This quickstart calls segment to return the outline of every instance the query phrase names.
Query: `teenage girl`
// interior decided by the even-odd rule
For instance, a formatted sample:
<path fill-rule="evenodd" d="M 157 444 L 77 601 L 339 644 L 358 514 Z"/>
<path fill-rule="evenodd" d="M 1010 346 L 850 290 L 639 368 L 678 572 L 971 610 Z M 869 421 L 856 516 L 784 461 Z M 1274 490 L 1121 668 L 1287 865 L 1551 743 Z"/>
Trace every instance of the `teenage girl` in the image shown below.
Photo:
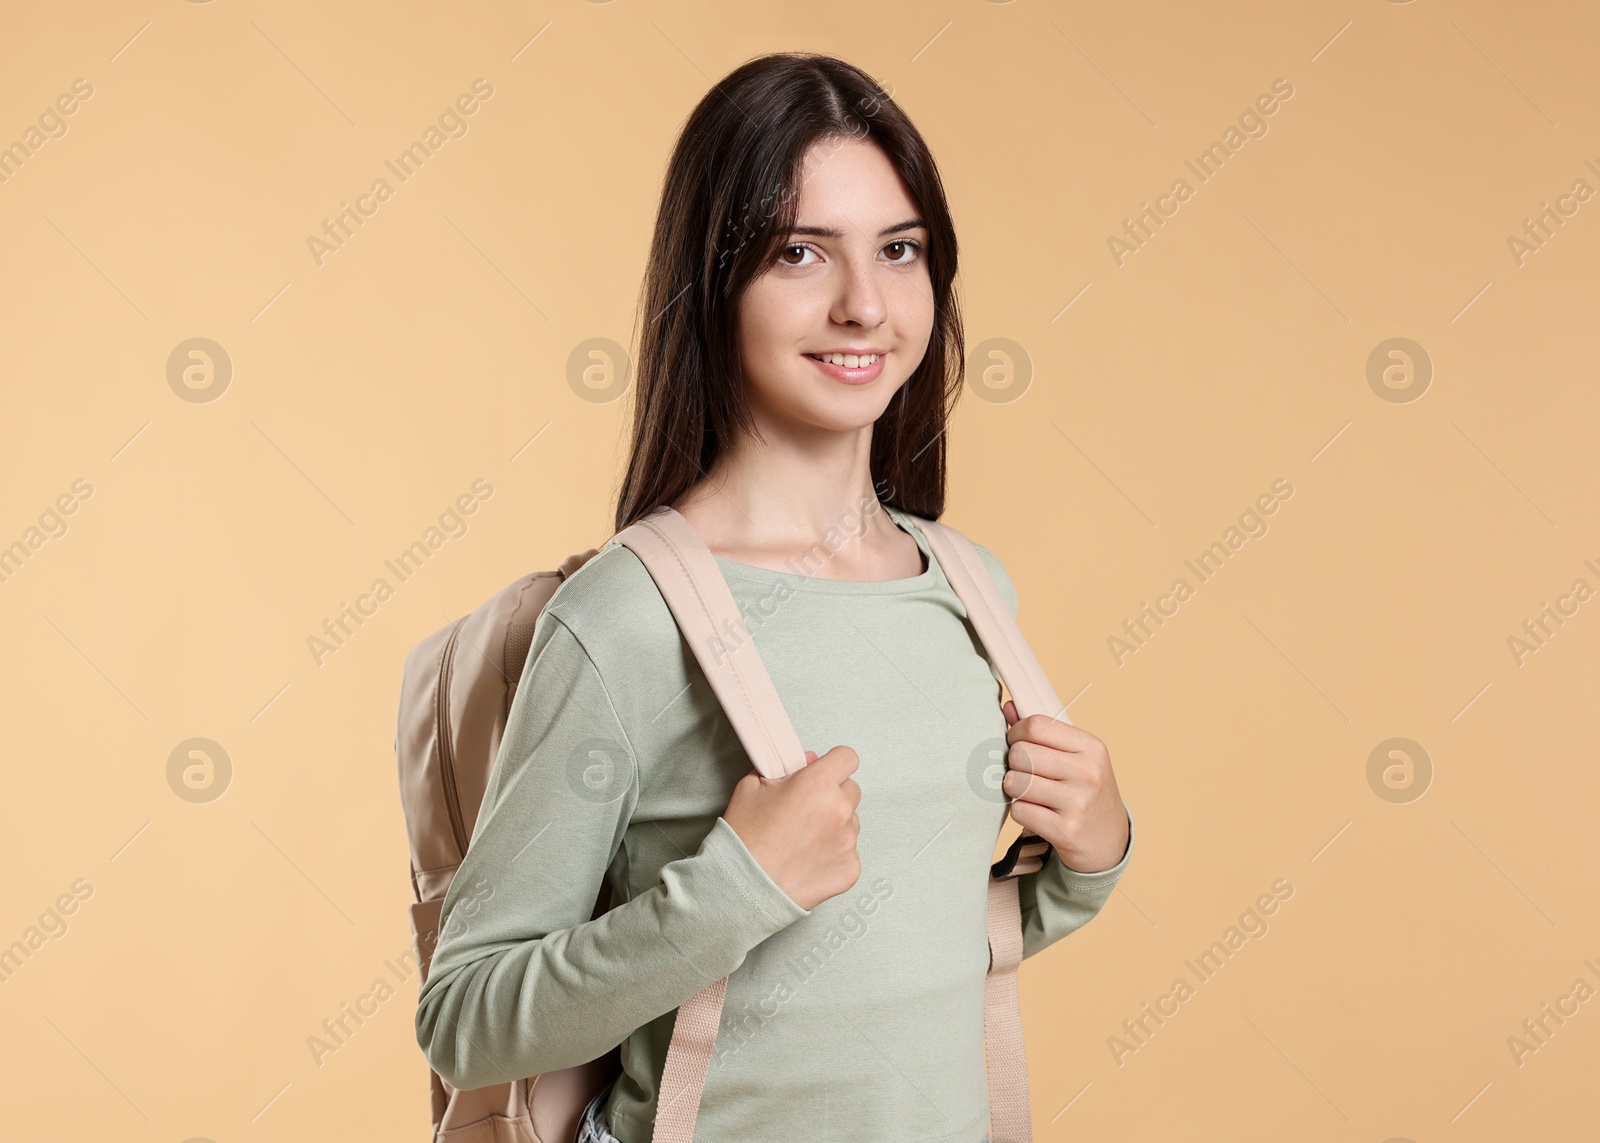
<path fill-rule="evenodd" d="M 615 514 L 618 531 L 664 503 L 677 508 L 713 552 L 811 764 L 780 781 L 758 776 L 646 569 L 626 546 L 610 544 L 561 584 L 541 616 L 470 847 L 450 891 L 415 1027 L 432 1066 L 450 1085 L 469 1089 L 576 1065 L 622 1045 L 623 1073 L 588 1106 L 580 1139 L 648 1143 L 677 1006 L 732 973 L 693 1137 L 723 1143 L 841 1140 L 976 1143 L 989 1137 L 983 1024 L 988 870 L 1005 813 L 1054 847 L 1043 869 L 1020 879 L 1025 956 L 1038 952 L 1094 917 L 1127 867 L 1134 832 L 1103 742 L 1085 730 L 1041 715 L 1019 720 L 926 539 L 906 514 L 937 519 L 945 509 L 946 420 L 962 384 L 962 329 L 953 289 L 958 246 L 933 157 L 904 112 L 862 71 L 830 56 L 781 54 L 751 60 L 716 85 L 686 121 L 666 175 L 644 289 L 631 451 Z M 1001 561 L 977 548 L 1014 613 L 1017 594 Z M 616 907 L 590 920 L 604 877 Z M 490 887 L 456 913 L 457 888 Z"/>

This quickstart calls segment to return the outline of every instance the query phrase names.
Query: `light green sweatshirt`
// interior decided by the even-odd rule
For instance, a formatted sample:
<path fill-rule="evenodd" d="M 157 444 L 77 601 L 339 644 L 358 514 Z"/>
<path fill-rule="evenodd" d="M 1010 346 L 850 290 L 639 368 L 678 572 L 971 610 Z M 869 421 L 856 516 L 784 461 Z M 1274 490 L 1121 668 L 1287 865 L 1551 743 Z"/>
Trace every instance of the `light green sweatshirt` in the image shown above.
<path fill-rule="evenodd" d="M 923 535 L 897 509 L 884 507 L 921 547 L 926 570 L 912 578 L 870 582 L 834 580 L 717 560 L 804 747 L 820 755 L 840 743 L 858 752 L 860 881 L 849 891 L 804 911 L 766 874 L 721 814 L 751 763 L 644 565 L 622 544 L 600 552 L 560 586 L 541 615 L 467 855 L 445 898 L 439 939 L 415 1018 L 416 1036 L 434 1070 L 457 1089 L 485 1086 L 586 1062 L 622 1043 L 624 1069 L 606 1106 L 610 1130 L 624 1143 L 647 1143 L 676 1008 L 706 984 L 731 976 L 694 1138 L 726 1143 L 840 1140 L 976 1143 L 988 1129 L 983 1033 L 987 873 L 1006 808 L 993 777 L 1006 749 L 998 679 Z M 1068 870 L 1053 852 L 1044 869 L 1019 880 L 1027 957 L 1089 922 L 1109 896 L 1131 857 L 1133 837 L 1117 866 L 1094 874 Z M 1014 615 L 1017 594 L 1000 560 L 979 548 Z M 613 884 L 615 908 L 590 920 L 603 877 Z"/>

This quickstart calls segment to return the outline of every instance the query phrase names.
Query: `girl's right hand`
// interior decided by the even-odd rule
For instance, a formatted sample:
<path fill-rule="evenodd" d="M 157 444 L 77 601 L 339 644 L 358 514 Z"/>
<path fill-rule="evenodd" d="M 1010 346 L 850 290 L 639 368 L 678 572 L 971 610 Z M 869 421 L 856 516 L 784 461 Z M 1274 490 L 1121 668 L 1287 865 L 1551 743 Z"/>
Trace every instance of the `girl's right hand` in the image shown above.
<path fill-rule="evenodd" d="M 859 758 L 853 749 L 838 745 L 820 757 L 807 749 L 807 766 L 780 779 L 767 779 L 754 770 L 738 782 L 723 816 L 768 875 L 802 908 L 807 910 L 852 888 L 860 877 L 861 869 L 856 845 L 860 826 L 856 811 L 861 795 L 860 786 L 848 776 L 858 768 Z"/>

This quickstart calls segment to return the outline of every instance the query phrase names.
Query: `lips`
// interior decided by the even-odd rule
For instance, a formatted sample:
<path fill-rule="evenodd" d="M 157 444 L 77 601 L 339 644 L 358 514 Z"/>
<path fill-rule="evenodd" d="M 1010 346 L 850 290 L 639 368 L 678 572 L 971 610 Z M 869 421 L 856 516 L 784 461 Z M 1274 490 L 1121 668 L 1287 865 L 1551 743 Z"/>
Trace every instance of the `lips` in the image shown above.
<path fill-rule="evenodd" d="M 862 385 L 877 379 L 883 372 L 887 355 L 879 355 L 870 364 L 851 366 L 825 361 L 813 354 L 802 354 L 816 364 L 818 368 L 834 379 L 845 384 Z"/>

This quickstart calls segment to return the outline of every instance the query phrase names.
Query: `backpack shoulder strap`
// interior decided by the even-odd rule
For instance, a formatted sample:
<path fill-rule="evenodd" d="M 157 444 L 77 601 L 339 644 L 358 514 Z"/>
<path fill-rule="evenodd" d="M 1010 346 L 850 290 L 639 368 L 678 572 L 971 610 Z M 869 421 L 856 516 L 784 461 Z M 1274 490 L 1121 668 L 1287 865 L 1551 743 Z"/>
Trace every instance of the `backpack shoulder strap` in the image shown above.
<path fill-rule="evenodd" d="M 804 751 L 713 555 L 686 518 L 665 504 L 618 532 L 608 543 L 620 543 L 634 552 L 648 570 L 758 772 L 769 778 L 779 778 L 806 765 Z M 691 1143 L 724 1003 L 727 981 L 725 976 L 689 998 L 678 1009 L 658 1091 L 652 1143 Z"/>
<path fill-rule="evenodd" d="M 1027 1143 L 1032 1137 L 1028 1075 L 1017 974 L 1024 950 L 1017 877 L 1041 869 L 1052 847 L 1046 840 L 1023 830 L 1001 860 L 992 865 L 986 916 L 992 960 L 985 984 L 985 1038 L 992 1143 Z M 1065 711 L 974 544 L 951 526 L 905 513 L 923 533 L 1013 699 L 1020 718 L 1039 713 L 1070 723 Z"/>
<path fill-rule="evenodd" d="M 645 564 L 755 766 L 764 777 L 779 778 L 805 766 L 805 753 L 711 551 L 684 516 L 665 504 L 617 533 L 611 541 L 629 547 Z"/>
<path fill-rule="evenodd" d="M 905 513 L 927 538 L 953 590 L 961 600 L 985 648 L 997 666 L 1022 718 L 1037 712 L 1070 723 L 1057 696 L 974 544 L 966 536 L 947 524 Z"/>

